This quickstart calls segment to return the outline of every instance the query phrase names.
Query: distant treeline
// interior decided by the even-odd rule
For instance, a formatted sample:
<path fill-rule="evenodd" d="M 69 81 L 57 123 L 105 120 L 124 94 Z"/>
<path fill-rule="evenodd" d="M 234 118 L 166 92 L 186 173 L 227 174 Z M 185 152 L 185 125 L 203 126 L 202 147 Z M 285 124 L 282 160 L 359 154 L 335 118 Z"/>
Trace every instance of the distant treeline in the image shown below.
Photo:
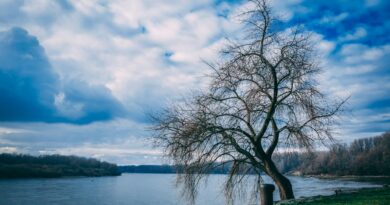
<path fill-rule="evenodd" d="M 330 175 L 361 175 L 390 175 L 390 131 L 380 136 L 355 140 L 349 146 L 345 144 L 336 144 L 331 147 L 329 151 L 309 153 L 303 153 L 295 152 L 291 153 L 275 154 L 274 159 L 281 172 L 289 174 L 298 173 L 304 175 L 319 175 L 323 174 Z M 167 165 L 130 165 L 128 166 L 120 166 L 119 169 L 121 172 L 132 173 L 180 173 L 180 167 L 178 167 Z M 229 164 L 210 171 L 210 174 L 221 174 L 228 173 L 230 166 Z"/>
<path fill-rule="evenodd" d="M 119 166 L 119 168 L 120 172 L 125 173 L 163 173 L 161 174 L 170 173 L 176 173 L 176 169 L 174 166 L 166 165 L 129 165 L 125 166 Z"/>
<path fill-rule="evenodd" d="M 331 147 L 329 151 L 325 152 L 305 153 L 292 153 L 275 155 L 275 160 L 277 163 L 280 170 L 285 173 L 291 173 L 293 172 L 305 175 L 318 175 L 322 174 L 335 175 L 385 175 L 390 176 L 390 131 L 379 136 L 370 138 L 358 139 L 352 142 L 349 146 L 345 144 L 336 144 Z"/>
<path fill-rule="evenodd" d="M 120 175 L 118 168 L 115 164 L 100 161 L 96 159 L 72 156 L 50 155 L 38 156 L 34 156 L 18 154 L 0 154 L 0 178 L 16 178 L 39 177 L 53 177 L 76 176 L 113 176 Z"/>

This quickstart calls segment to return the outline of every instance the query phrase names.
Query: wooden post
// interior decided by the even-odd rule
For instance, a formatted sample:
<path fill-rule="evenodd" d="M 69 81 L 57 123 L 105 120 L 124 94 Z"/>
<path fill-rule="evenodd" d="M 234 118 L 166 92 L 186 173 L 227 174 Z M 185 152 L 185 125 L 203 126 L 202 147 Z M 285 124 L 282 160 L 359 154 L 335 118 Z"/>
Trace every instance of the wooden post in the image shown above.
<path fill-rule="evenodd" d="M 275 186 L 272 184 L 262 184 L 260 188 L 261 205 L 273 205 L 273 191 L 275 190 Z"/>

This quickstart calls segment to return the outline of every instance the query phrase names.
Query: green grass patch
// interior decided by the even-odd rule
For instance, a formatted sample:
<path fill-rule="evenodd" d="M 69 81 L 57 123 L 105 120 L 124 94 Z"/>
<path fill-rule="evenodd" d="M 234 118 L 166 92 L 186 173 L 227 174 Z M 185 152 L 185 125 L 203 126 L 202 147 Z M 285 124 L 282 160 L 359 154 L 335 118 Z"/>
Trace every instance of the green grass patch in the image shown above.
<path fill-rule="evenodd" d="M 304 199 L 299 199 L 294 201 L 279 203 L 280 205 L 284 204 L 295 205 L 335 205 L 390 205 L 390 187 L 374 189 L 362 189 L 357 192 L 349 193 L 342 193 L 338 195 L 328 196 L 321 196 Z"/>

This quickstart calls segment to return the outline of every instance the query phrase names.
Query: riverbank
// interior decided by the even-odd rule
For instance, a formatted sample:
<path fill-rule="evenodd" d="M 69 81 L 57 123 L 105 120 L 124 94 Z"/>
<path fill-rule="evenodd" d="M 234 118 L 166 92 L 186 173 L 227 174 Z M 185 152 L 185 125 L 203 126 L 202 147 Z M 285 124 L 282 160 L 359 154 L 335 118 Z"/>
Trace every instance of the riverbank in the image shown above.
<path fill-rule="evenodd" d="M 385 185 L 390 185 L 390 176 L 362 176 L 348 175 L 344 176 L 326 175 L 303 175 L 305 176 L 300 175 L 303 177 L 312 177 L 320 179 L 333 180 L 353 181 L 362 182 L 368 182 L 376 184 Z"/>
<path fill-rule="evenodd" d="M 387 186 L 383 188 L 365 188 L 357 191 L 351 192 L 341 192 L 336 195 L 328 196 L 318 196 L 281 202 L 277 203 L 277 205 L 336 205 L 386 205 L 390 204 L 390 187 Z"/>

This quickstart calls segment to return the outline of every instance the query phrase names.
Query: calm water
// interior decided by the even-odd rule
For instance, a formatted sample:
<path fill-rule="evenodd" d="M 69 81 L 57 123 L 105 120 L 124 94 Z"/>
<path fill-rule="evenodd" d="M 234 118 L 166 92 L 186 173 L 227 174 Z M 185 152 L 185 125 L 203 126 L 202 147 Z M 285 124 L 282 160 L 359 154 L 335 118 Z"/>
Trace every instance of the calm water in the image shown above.
<path fill-rule="evenodd" d="M 101 205 L 175 205 L 186 204 L 184 200 L 180 198 L 180 191 L 175 188 L 175 175 L 169 174 L 123 174 L 122 176 L 114 177 L 82 178 L 39 179 L 24 179 L 0 180 L 0 204 L 12 204 L 62 205 L 86 204 Z M 369 187 L 380 186 L 375 184 L 357 182 L 334 180 L 322 180 L 314 178 L 293 177 L 289 177 L 294 187 L 296 197 L 320 195 L 329 195 L 333 194 L 335 189 L 355 189 L 363 187 Z M 210 205 L 223 205 L 224 201 L 220 186 L 224 179 L 225 175 L 213 175 L 209 177 L 207 186 L 201 186 L 197 204 L 201 205 L 205 204 Z M 275 198 L 278 198 L 275 192 Z"/>

